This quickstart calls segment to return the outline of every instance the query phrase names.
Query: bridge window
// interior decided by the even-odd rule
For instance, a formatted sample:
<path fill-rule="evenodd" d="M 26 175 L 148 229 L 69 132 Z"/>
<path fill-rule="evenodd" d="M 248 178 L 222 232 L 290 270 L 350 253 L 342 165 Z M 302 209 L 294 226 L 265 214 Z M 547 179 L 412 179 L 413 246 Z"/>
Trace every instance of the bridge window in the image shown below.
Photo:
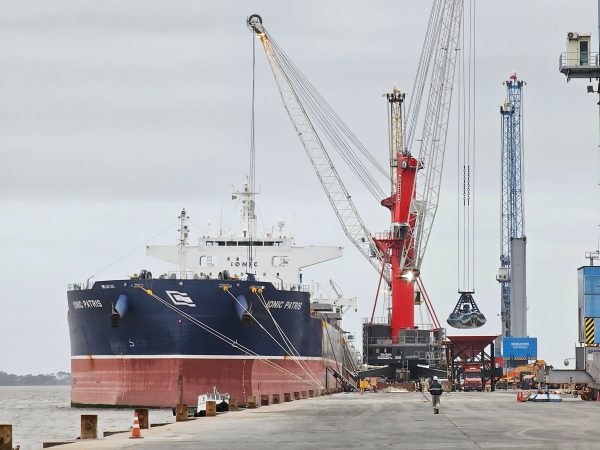
<path fill-rule="evenodd" d="M 217 258 L 211 255 L 203 255 L 205 256 L 200 256 L 199 263 L 201 267 L 213 268 Z"/>
<path fill-rule="evenodd" d="M 272 266 L 274 267 L 278 267 L 287 265 L 289 262 L 289 257 L 287 256 L 274 256 L 272 259 Z"/>

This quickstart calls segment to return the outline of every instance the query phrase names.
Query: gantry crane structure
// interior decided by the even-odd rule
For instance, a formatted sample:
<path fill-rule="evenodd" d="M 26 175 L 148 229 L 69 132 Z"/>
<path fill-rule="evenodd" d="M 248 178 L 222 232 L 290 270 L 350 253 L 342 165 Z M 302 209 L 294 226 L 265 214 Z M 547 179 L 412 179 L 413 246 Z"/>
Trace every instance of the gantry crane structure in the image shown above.
<path fill-rule="evenodd" d="M 405 95 L 395 88 L 388 96 L 390 128 L 389 173 L 384 169 L 366 149 L 299 70 L 267 31 L 260 16 L 255 14 L 248 18 L 247 24 L 259 39 L 263 46 L 287 113 L 339 221 L 347 237 L 369 261 L 388 285 L 391 292 L 391 317 L 374 338 L 385 338 L 387 343 L 401 345 L 407 343 L 401 333 L 412 333 L 413 345 L 423 340 L 424 348 L 416 348 L 416 353 L 428 354 L 429 358 L 415 357 L 410 361 L 416 364 L 441 359 L 441 349 L 432 352 L 431 345 L 434 340 L 440 343 L 443 331 L 427 298 L 420 277 L 421 266 L 437 209 L 440 189 L 461 24 L 463 15 L 463 0 L 435 0 L 430 17 L 410 104 L 406 131 L 403 122 L 403 104 Z M 391 224 L 389 230 L 373 235 L 360 216 L 329 154 L 333 148 L 345 160 L 374 198 L 391 211 Z M 414 321 L 415 283 L 419 286 L 434 322 L 435 338 L 420 339 Z M 387 179 L 391 189 L 388 196 L 363 163 L 360 155 Z M 411 152 L 418 125 L 423 126 L 417 158 Z M 419 121 L 419 113 L 427 82 L 429 86 L 424 120 Z M 400 348 L 390 359 L 397 362 L 406 357 L 406 352 Z"/>
<path fill-rule="evenodd" d="M 517 79 L 516 73 L 512 72 L 506 82 L 506 100 L 500 108 L 502 145 L 501 172 L 502 195 L 501 200 L 501 243 L 500 268 L 497 276 L 501 289 L 501 316 L 503 337 L 527 337 L 525 276 L 526 268 L 526 243 L 523 198 L 523 159 L 522 106 L 522 90 L 525 82 Z"/>

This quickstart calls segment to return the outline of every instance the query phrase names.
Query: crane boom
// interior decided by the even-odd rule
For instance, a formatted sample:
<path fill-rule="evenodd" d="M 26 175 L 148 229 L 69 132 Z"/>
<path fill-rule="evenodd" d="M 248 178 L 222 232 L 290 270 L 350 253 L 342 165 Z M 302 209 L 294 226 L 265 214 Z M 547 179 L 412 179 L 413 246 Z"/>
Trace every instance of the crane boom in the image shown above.
<path fill-rule="evenodd" d="M 371 176 L 364 171 L 358 174 L 369 191 L 391 211 L 391 230 L 374 237 L 363 222 L 328 153 L 330 147 L 336 150 L 353 166 L 358 163 L 360 169 L 364 168 L 350 147 L 359 149 L 367 159 L 372 158 L 345 125 L 310 84 L 267 32 L 259 15 L 251 15 L 247 22 L 249 27 L 259 38 L 263 46 L 284 105 L 322 186 L 346 235 L 382 276 L 391 288 L 392 311 L 390 322 L 392 336 L 397 337 L 402 329 L 414 329 L 414 277 L 418 276 L 438 205 L 459 40 L 463 15 L 464 0 L 435 0 L 418 70 L 417 80 L 416 105 L 420 105 L 421 94 L 430 73 L 429 91 L 418 159 L 410 153 L 412 135 L 405 144 L 402 104 L 405 96 L 397 89 L 387 96 L 390 107 L 390 174 L 391 196 L 387 197 Z M 418 106 L 411 117 L 411 124 L 416 124 L 418 120 Z"/>
<path fill-rule="evenodd" d="M 416 218 L 413 240 L 407 240 L 402 253 L 401 268 L 419 270 L 422 262 L 437 210 L 440 190 L 454 80 L 457 54 L 462 21 L 464 0 L 435 0 L 442 3 L 440 11 L 436 16 L 437 24 L 431 28 L 436 33 L 431 80 L 418 159 L 424 168 L 416 173 L 415 198 L 411 206 Z"/>
<path fill-rule="evenodd" d="M 316 131 L 312 121 L 301 101 L 299 93 L 295 86 L 293 75 L 288 73 L 284 70 L 280 53 L 275 49 L 267 32 L 262 23 L 262 18 L 256 14 L 248 17 L 248 26 L 259 38 L 263 46 L 284 105 L 290 119 L 323 188 L 346 235 L 357 248 L 369 261 L 378 273 L 385 262 L 385 255 L 377 249 L 370 232 L 361 218 L 329 155 Z M 383 275 L 386 281 L 390 282 L 389 270 L 385 270 Z"/>

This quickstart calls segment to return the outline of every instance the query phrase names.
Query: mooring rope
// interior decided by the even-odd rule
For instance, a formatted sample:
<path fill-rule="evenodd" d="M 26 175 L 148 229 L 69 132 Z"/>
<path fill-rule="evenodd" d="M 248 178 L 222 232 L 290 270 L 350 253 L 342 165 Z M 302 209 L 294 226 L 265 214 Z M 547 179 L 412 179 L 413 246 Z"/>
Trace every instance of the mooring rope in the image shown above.
<path fill-rule="evenodd" d="M 299 365 L 310 379 L 314 383 L 318 386 L 322 386 L 318 380 L 309 373 L 306 370 L 302 365 L 297 358 L 286 350 L 280 342 L 268 331 L 252 313 L 251 311 L 247 310 L 246 313 L 258 324 L 261 329 L 263 329 L 268 336 L 289 356 Z M 244 305 L 228 290 L 225 291 L 230 294 L 230 295 L 237 303 L 239 305 L 244 309 Z"/>
<path fill-rule="evenodd" d="M 155 294 L 150 290 L 146 290 L 141 286 L 137 288 L 142 290 L 165 306 L 172 310 L 194 324 L 198 326 L 210 334 L 224 341 L 233 347 L 238 349 L 247 355 L 254 356 L 258 356 L 257 360 L 262 361 L 268 365 L 290 376 L 299 380 L 303 378 L 288 370 L 265 358 L 263 358 L 257 353 L 251 350 L 220 332 L 216 330 L 192 316 L 184 312 Z"/>
<path fill-rule="evenodd" d="M 301 366 L 305 372 L 320 388 L 324 387 L 318 378 L 314 373 L 308 366 L 305 361 L 300 359 L 300 354 L 287 335 L 275 319 L 267 305 L 267 303 L 262 292 L 258 291 L 255 293 L 271 318 L 275 326 L 284 342 L 288 348 L 290 356 L 294 357 Z"/>

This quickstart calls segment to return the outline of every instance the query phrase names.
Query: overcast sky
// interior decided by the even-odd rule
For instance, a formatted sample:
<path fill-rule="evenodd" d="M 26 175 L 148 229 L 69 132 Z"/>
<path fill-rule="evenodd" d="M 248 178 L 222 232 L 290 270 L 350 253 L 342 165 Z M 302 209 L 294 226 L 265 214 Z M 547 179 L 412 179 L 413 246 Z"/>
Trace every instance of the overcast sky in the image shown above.
<path fill-rule="evenodd" d="M 222 223 L 237 226 L 237 205 L 230 200 L 232 185 L 241 186 L 248 168 L 252 36 L 245 26 L 246 16 L 259 12 L 272 35 L 383 165 L 388 151 L 386 105 L 382 95 L 396 83 L 404 92 L 411 89 L 431 2 L 402 1 L 216 2 L 131 0 L 47 1 L 0 0 L 0 279 L 1 285 L 0 370 L 22 373 L 70 370 L 66 284 L 87 279 L 119 278 L 146 268 L 156 272 L 171 268 L 145 257 L 143 244 L 163 230 L 153 244 L 176 244 L 176 215 L 184 205 L 192 216 L 194 235 Z M 572 355 L 577 338 L 577 267 L 585 264 L 584 253 L 598 246 L 599 201 L 598 120 L 596 98 L 586 93 L 586 81 L 567 81 L 558 71 L 558 55 L 565 50 L 567 31 L 593 31 L 593 48 L 597 47 L 596 1 L 531 1 L 516 2 L 477 2 L 476 299 L 489 324 L 471 334 L 499 334 L 499 286 L 495 279 L 500 253 L 500 107 L 506 95 L 502 83 L 514 69 L 527 83 L 524 93 L 525 135 L 525 210 L 528 268 L 529 335 L 539 337 L 539 356 L 557 365 Z M 378 276 L 345 238 L 286 115 L 260 47 L 257 59 L 257 180 L 261 221 L 267 227 L 283 217 L 301 244 L 345 246 L 345 257 L 305 271 L 305 279 L 335 280 L 347 295 L 359 296 L 359 312 L 345 317 L 345 328 L 360 334 L 361 318 L 370 315 Z M 458 299 L 456 273 L 456 139 L 449 139 L 439 210 L 421 272 L 439 317 L 444 321 Z M 348 188 L 372 232 L 385 230 L 389 213 L 370 199 L 358 181 L 347 177 Z"/>

